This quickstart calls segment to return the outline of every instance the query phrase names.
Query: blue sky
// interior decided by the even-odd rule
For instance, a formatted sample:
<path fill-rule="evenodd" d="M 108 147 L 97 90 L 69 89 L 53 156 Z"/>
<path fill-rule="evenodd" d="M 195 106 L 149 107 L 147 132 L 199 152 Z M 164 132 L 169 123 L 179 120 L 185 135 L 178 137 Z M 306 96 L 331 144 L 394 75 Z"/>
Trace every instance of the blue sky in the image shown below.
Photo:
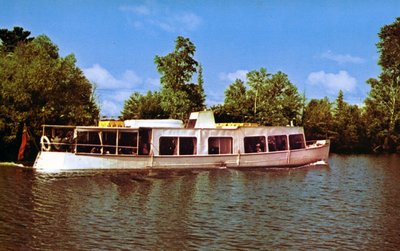
<path fill-rule="evenodd" d="M 89 80 L 97 84 L 97 93 L 102 115 L 115 116 L 119 115 L 125 100 L 135 91 L 145 94 L 149 90 L 160 90 L 159 75 L 153 60 L 156 55 L 164 56 L 174 50 L 176 36 L 189 37 L 196 47 L 195 59 L 202 64 L 207 106 L 222 103 L 224 98 L 224 90 L 237 78 L 244 79 L 247 72 L 265 67 L 269 73 L 284 72 L 301 93 L 305 91 L 307 99 L 327 97 L 333 102 L 341 88 L 344 92 L 345 100 L 352 104 L 362 104 L 369 91 L 366 79 L 379 76 L 378 55 L 376 44 L 379 40 L 377 34 L 382 26 L 393 23 L 400 14 L 400 1 L 371 1 L 367 0 L 327 1 L 264 1 L 258 0 L 238 1 L 186 1 L 182 0 L 168 1 L 107 1 L 103 0 L 91 1 L 58 0 L 40 1 L 0 0 L 0 27 L 10 29 L 17 25 L 32 32 L 32 36 L 45 34 L 58 46 L 62 57 L 72 53 L 76 56 L 78 64 Z"/>

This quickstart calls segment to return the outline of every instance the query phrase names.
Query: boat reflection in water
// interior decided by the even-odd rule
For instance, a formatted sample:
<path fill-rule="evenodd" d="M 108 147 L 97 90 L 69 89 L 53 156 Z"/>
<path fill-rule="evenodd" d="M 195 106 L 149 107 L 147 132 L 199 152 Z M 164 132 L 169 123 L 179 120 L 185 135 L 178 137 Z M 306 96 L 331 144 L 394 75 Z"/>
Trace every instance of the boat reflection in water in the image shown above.
<path fill-rule="evenodd" d="M 306 142 L 303 127 L 274 127 L 258 126 L 249 123 L 231 124 L 215 124 L 213 111 L 204 111 L 191 114 L 189 121 L 185 126 L 181 120 L 129 120 L 122 122 L 116 122 L 110 126 L 105 127 L 101 125 L 93 127 L 43 125 L 43 134 L 41 140 L 42 150 L 38 155 L 33 167 L 42 172 L 54 172 L 87 169 L 198 169 L 276 167 L 295 167 L 302 166 L 319 161 L 327 161 L 329 154 L 329 140 Z"/>

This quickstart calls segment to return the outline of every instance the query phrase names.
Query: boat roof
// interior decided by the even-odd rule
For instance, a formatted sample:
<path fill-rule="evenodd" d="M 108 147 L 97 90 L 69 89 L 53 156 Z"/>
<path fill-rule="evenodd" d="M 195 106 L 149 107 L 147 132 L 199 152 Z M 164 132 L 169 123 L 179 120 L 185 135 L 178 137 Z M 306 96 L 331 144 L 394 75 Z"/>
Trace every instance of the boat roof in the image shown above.
<path fill-rule="evenodd" d="M 206 128 L 194 128 L 172 127 L 139 127 L 135 128 L 129 127 L 110 127 L 88 126 L 70 126 L 66 128 L 75 129 L 79 132 L 113 132 L 117 131 L 122 132 L 138 132 L 142 129 L 152 129 L 155 136 L 183 136 L 181 137 L 189 136 L 193 136 L 201 134 L 205 136 L 234 137 L 239 135 L 246 136 L 277 135 L 303 134 L 305 130 L 301 127 L 281 126 L 266 126 L 248 127 L 230 126 L 226 127 Z M 67 127 L 57 126 L 55 128 L 65 128 Z M 53 126 L 46 125 L 51 128 Z"/>
<path fill-rule="evenodd" d="M 138 128 L 142 127 L 157 128 L 184 128 L 184 124 L 181 120 L 173 119 L 135 119 L 131 120 L 125 120 L 124 122 L 124 126 L 130 128 Z"/>
<path fill-rule="evenodd" d="M 284 134 L 303 133 L 303 127 L 281 126 L 260 126 L 256 123 L 215 123 L 214 115 L 212 111 L 193 112 L 189 118 L 189 123 L 185 126 L 182 120 L 174 119 L 136 119 L 121 121 L 104 121 L 104 123 L 97 126 L 71 126 L 49 125 L 44 125 L 44 127 L 63 128 L 75 128 L 79 131 L 110 131 L 117 130 L 122 131 L 137 130 L 144 128 L 153 129 L 160 132 L 167 132 L 182 133 L 192 131 L 196 131 L 196 129 L 207 130 L 212 130 L 221 132 L 224 131 L 226 132 L 234 130 L 239 130 L 248 134 Z"/>

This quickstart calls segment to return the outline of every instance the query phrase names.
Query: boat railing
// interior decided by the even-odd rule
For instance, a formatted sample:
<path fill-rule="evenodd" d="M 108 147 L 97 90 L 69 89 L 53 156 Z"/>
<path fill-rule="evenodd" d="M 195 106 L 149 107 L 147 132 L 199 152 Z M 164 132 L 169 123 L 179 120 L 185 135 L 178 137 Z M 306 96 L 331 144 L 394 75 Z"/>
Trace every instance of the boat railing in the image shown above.
<path fill-rule="evenodd" d="M 73 141 L 74 137 L 75 126 L 61 125 L 43 125 L 42 135 L 40 141 L 41 145 L 41 149 L 45 151 L 72 151 L 74 147 Z"/>
<path fill-rule="evenodd" d="M 59 152 L 69 152 L 79 154 L 105 154 L 128 155 L 138 155 L 138 145 L 127 145 L 123 144 L 119 145 L 118 143 L 112 144 L 103 143 L 100 141 L 95 142 L 91 142 L 86 140 L 82 142 L 83 141 L 78 140 L 78 134 L 75 126 L 46 125 L 43 125 L 43 129 L 42 136 L 40 142 L 42 151 Z"/>
<path fill-rule="evenodd" d="M 324 146 L 324 145 L 329 144 L 329 140 L 310 140 L 306 141 L 306 148 L 312 148 Z"/>
<path fill-rule="evenodd" d="M 45 149 L 45 147 L 43 146 L 42 147 L 43 150 L 50 151 L 58 151 L 69 152 L 73 152 L 75 147 L 73 143 L 65 142 L 60 142 L 50 141 L 50 148 Z M 42 144 L 43 145 L 43 142 Z"/>
<path fill-rule="evenodd" d="M 70 142 L 57 142 L 53 140 L 49 144 L 45 142 L 41 142 L 42 144 L 42 148 L 44 151 L 61 152 L 83 153 L 98 154 L 108 154 L 129 155 L 138 155 L 138 147 L 132 146 L 121 146 L 101 144 L 80 143 L 76 143 L 76 141 Z M 115 150 L 118 149 L 118 152 Z"/>
<path fill-rule="evenodd" d="M 124 155 L 137 155 L 138 153 L 138 147 L 134 146 L 121 146 L 102 144 L 104 145 L 98 144 L 76 143 L 76 148 L 75 152 L 78 154 L 98 154 L 103 155 L 103 154 Z"/>

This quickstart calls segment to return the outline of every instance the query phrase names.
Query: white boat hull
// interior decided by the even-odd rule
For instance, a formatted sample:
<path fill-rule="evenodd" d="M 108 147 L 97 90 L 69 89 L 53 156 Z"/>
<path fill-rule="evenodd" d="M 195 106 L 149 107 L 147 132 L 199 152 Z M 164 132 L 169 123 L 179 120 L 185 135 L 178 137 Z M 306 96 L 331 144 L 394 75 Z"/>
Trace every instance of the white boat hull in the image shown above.
<path fill-rule="evenodd" d="M 206 169 L 231 168 L 246 168 L 269 167 L 296 167 L 311 164 L 321 160 L 327 162 L 329 155 L 329 143 L 326 144 L 297 150 L 273 152 L 241 154 L 212 155 L 150 156 L 132 156 L 110 155 L 77 154 L 69 152 L 61 152 L 43 151 L 39 153 L 33 167 L 40 172 L 57 172 L 96 169 L 187 169 L 197 169 L 202 168 Z"/>

